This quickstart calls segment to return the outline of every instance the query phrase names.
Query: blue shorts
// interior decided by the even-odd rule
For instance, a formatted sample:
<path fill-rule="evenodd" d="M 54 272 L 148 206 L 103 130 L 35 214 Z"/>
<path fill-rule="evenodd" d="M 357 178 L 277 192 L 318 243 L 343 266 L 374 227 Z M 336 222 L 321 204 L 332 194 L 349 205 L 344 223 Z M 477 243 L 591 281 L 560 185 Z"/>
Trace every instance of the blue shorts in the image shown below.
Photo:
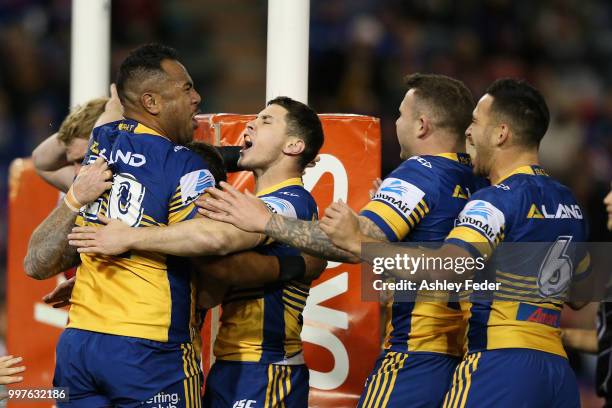
<path fill-rule="evenodd" d="M 457 408 L 470 407 L 484 408 L 488 407 L 505 408 L 580 408 L 579 391 L 574 373 L 566 359 L 557 355 L 536 350 L 515 348 L 491 350 L 468 354 L 457 368 L 453 378 L 453 384 L 445 399 L 443 407 Z"/>
<path fill-rule="evenodd" d="M 450 386 L 453 374 L 461 359 L 457 357 L 433 353 L 407 353 L 386 351 L 379 357 L 373 370 L 367 380 L 364 389 L 357 406 L 372 408 L 397 407 L 406 408 L 418 407 L 439 408 Z"/>
<path fill-rule="evenodd" d="M 221 361 L 217 360 L 213 365 L 207 377 L 204 399 L 204 406 L 209 408 L 226 407 L 254 408 L 273 407 L 308 408 L 309 376 L 308 368 L 304 365 L 285 365 L 265 364 L 245 362 Z"/>
<path fill-rule="evenodd" d="M 56 350 L 56 365 L 53 383 L 54 387 L 68 387 L 69 402 L 58 402 L 57 407 L 64 408 L 138 407 L 153 408 L 201 408 L 201 373 L 199 359 L 190 343 L 180 344 L 171 344 L 136 338 L 105 334 L 75 329 L 66 329 L 61 335 Z"/>

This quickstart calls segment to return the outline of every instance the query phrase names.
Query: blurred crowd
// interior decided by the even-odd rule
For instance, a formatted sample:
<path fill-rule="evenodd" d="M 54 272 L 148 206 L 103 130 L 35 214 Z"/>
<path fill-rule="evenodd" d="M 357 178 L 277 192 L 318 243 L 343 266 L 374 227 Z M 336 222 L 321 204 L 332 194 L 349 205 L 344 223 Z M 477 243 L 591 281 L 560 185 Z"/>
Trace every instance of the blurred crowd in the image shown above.
<path fill-rule="evenodd" d="M 478 98 L 494 78 L 508 76 L 526 78 L 546 95 L 552 114 L 551 126 L 542 146 L 543 165 L 552 174 L 570 186 L 589 215 L 592 241 L 611 240 L 604 227 L 606 216 L 601 202 L 612 181 L 612 2 L 605 0 L 553 0 L 531 1 L 493 0 L 311 0 L 310 73 L 310 103 L 319 112 L 361 113 L 381 117 L 383 132 L 383 175 L 398 165 L 394 123 L 403 93 L 400 82 L 405 74 L 415 72 L 432 72 L 450 75 L 464 81 Z M 243 93 L 262 95 L 265 88 L 265 3 L 248 0 L 173 0 L 112 0 L 112 73 L 130 49 L 144 42 L 158 41 L 176 47 L 193 76 L 198 90 L 204 97 L 203 112 L 255 113 L 263 101 L 260 97 L 231 102 L 224 84 L 241 82 L 240 75 L 259 75 L 255 82 L 244 82 Z M 0 282 L 4 279 L 7 209 L 8 167 L 13 158 L 28 156 L 38 143 L 56 130 L 69 109 L 70 29 L 71 0 L 1 0 L 0 5 L 0 184 Z M 241 69 L 228 70 L 241 55 L 240 49 L 221 55 L 216 44 L 231 37 L 240 24 L 262 52 L 248 54 L 248 62 L 240 62 Z M 234 24 L 214 24 L 218 16 L 233 12 L 242 17 Z M 6 286 L 0 284 L 0 300 Z M 244 26 L 246 20 L 252 24 L 247 31 Z"/>

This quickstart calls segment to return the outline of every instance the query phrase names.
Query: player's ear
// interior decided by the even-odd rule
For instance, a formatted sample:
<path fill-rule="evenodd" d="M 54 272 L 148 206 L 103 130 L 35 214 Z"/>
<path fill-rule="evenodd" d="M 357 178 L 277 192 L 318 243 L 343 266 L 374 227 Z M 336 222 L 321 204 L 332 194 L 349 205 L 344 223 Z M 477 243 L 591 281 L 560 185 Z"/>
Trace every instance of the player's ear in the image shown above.
<path fill-rule="evenodd" d="M 415 128 L 416 126 L 415 133 L 417 137 L 418 138 L 424 138 L 429 132 L 431 125 L 428 118 L 425 116 L 420 116 L 415 122 Z"/>
<path fill-rule="evenodd" d="M 285 146 L 283 150 L 284 153 L 292 156 L 296 156 L 300 154 L 304 151 L 305 147 L 305 144 L 303 140 L 298 138 L 290 138 L 290 139 Z"/>
<path fill-rule="evenodd" d="M 142 105 L 146 111 L 153 115 L 158 115 L 161 110 L 161 99 L 160 95 L 152 92 L 146 92 L 141 95 L 140 101 Z"/>
<path fill-rule="evenodd" d="M 495 130 L 493 135 L 494 139 L 493 141 L 496 146 L 500 146 L 507 142 L 509 138 L 512 133 L 508 125 L 504 123 L 501 123 Z"/>

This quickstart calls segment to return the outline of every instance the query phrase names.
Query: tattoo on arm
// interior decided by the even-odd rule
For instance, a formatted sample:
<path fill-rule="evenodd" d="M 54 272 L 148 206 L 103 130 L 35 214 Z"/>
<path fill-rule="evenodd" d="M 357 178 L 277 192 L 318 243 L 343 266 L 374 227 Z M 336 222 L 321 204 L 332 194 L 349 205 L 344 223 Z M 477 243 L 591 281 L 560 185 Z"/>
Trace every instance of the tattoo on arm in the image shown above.
<path fill-rule="evenodd" d="M 304 252 L 315 256 L 334 261 L 357 263 L 361 261 L 354 256 L 354 255 L 335 246 L 324 232 L 320 228 L 317 221 L 306 221 L 288 218 L 274 214 L 266 226 L 264 233 L 275 240 L 285 243 L 299 249 Z"/>
<path fill-rule="evenodd" d="M 363 216 L 358 216 L 359 221 L 360 229 L 363 234 L 368 236 L 376 240 L 381 241 L 388 242 L 388 239 L 383 231 L 371 220 Z"/>
<path fill-rule="evenodd" d="M 74 266 L 78 265 L 80 258 L 76 248 L 68 245 L 67 236 L 74 225 L 76 214 L 69 210 L 63 202 L 35 229 L 30 240 L 27 254 L 24 260 L 24 267 L 28 276 L 38 279 L 46 279 Z"/>

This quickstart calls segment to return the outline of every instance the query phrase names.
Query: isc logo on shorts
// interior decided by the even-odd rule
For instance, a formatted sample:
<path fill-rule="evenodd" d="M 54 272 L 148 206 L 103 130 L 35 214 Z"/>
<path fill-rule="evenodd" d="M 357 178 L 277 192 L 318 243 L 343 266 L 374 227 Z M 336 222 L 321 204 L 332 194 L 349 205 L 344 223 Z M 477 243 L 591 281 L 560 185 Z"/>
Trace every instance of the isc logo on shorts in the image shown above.
<path fill-rule="evenodd" d="M 252 408 L 256 407 L 256 400 L 252 400 L 242 399 L 244 400 L 239 400 L 234 402 L 232 408 Z"/>

